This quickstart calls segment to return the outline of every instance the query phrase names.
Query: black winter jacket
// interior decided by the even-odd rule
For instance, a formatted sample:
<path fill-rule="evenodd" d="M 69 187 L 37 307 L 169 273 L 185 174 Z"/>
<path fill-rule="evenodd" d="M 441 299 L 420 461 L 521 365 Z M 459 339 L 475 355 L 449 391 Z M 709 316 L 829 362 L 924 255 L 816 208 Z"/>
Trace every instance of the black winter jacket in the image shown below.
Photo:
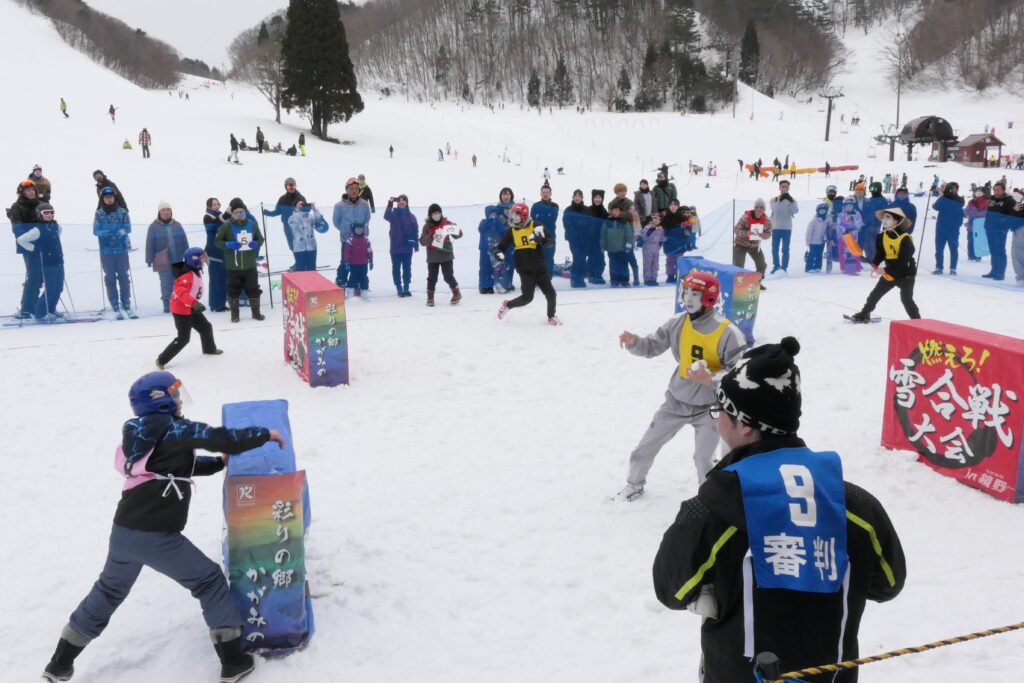
<path fill-rule="evenodd" d="M 804 446 L 803 441 L 795 436 L 766 439 L 731 451 L 711 472 L 695 498 L 683 502 L 674 523 L 666 530 L 652 569 L 657 598 L 670 609 L 682 610 L 699 597 L 702 585 L 713 585 L 719 618 L 705 620 L 702 627 L 703 683 L 735 683 L 754 680 L 751 660 L 744 656 L 745 631 L 743 563 L 749 548 L 743 499 L 738 474 L 723 469 L 741 460 L 778 449 Z M 843 591 L 827 594 L 749 587 L 753 606 L 753 653 L 769 651 L 780 657 L 784 672 L 837 661 L 844 612 L 846 617 L 841 656 L 844 661 L 858 657 L 857 635 L 866 600 L 884 602 L 900 594 L 907 573 L 902 547 L 884 508 L 872 495 L 847 481 L 845 488 L 847 516 L 847 542 L 850 572 L 848 599 L 843 600 Z M 857 669 L 804 679 L 814 683 L 851 683 L 856 681 Z"/>
<path fill-rule="evenodd" d="M 886 232 L 881 232 L 876 236 L 875 255 L 872 260 L 872 265 L 877 266 L 884 260 L 886 273 L 897 279 L 915 276 L 917 272 L 917 267 L 914 257 L 915 249 L 911 235 L 901 228 L 896 231 L 899 235 L 908 234 L 902 239 L 896 259 L 886 258 L 885 246 Z"/>
<path fill-rule="evenodd" d="M 537 273 L 546 272 L 546 266 L 544 252 L 544 247 L 554 245 L 554 239 L 548 230 L 545 231 L 544 239 L 534 242 L 536 248 L 515 248 L 515 268 L 520 274 L 527 273 Z M 513 243 L 513 233 L 511 228 L 507 228 L 500 239 L 496 247 L 496 253 L 504 253 Z M 531 220 L 523 227 L 532 230 L 536 227 L 543 227 Z"/>
<path fill-rule="evenodd" d="M 220 457 L 196 456 L 194 449 L 201 448 L 208 451 L 233 454 L 259 447 L 269 440 L 269 431 L 264 428 L 252 427 L 241 429 L 216 428 L 208 425 L 164 414 L 157 414 L 129 420 L 123 425 L 122 448 L 128 460 L 140 458 L 153 449 L 145 471 L 182 478 L 212 475 L 222 470 L 226 464 Z M 188 482 L 177 482 L 177 488 L 182 494 L 181 500 L 166 480 L 154 479 L 123 492 L 114 517 L 114 524 L 131 529 L 155 532 L 180 532 L 186 525 L 192 491 Z"/>
<path fill-rule="evenodd" d="M 102 177 L 104 178 L 96 183 L 96 190 L 98 198 L 97 210 L 103 207 L 101 191 L 106 187 L 114 189 L 115 203 L 122 208 L 128 210 L 126 203 L 117 185 L 106 177 Z"/>

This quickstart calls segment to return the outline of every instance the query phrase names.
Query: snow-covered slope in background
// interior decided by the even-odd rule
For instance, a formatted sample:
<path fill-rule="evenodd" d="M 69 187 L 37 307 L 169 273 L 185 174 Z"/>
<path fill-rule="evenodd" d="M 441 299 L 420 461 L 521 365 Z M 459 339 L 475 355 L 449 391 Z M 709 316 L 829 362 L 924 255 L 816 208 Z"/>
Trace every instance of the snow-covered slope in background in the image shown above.
<path fill-rule="evenodd" d="M 243 167 L 225 164 L 229 130 L 252 141 L 256 124 L 287 147 L 305 126 L 294 116 L 278 127 L 260 97 L 233 86 L 208 89 L 192 79 L 189 101 L 131 86 L 64 45 L 45 20 L 0 2 L 0 79 L 22 83 L 24 54 L 47 54 L 48 80 L 31 98 L 0 112 L 6 143 L 0 170 L 10 189 L 38 162 L 52 181 L 75 300 L 99 302 L 98 263 L 90 227 L 96 199 L 90 172 L 102 167 L 123 189 L 136 224 L 137 246 L 161 199 L 169 200 L 183 222 L 198 223 L 206 196 L 244 197 L 251 207 L 277 199 L 285 176 L 294 176 L 307 196 L 329 207 L 347 177 L 364 171 L 380 200 L 405 191 L 418 208 L 439 200 L 466 230 L 455 263 L 467 297 L 459 307 L 424 308 L 422 253 L 414 260 L 414 298 L 391 297 L 384 228 L 378 214 L 370 225 L 379 260 L 371 276 L 375 300 L 348 304 L 352 386 L 313 391 L 301 385 L 282 360 L 279 308 L 262 324 L 211 316 L 224 357 L 202 357 L 195 342 L 171 365 L 196 399 L 189 416 L 216 422 L 224 401 L 289 399 L 299 462 L 309 473 L 315 518 L 307 549 L 318 632 L 305 652 L 263 663 L 251 681 L 676 681 L 693 675 L 699 655 L 697 617 L 663 610 L 650 587 L 650 565 L 662 533 L 696 485 L 687 432 L 662 451 L 639 503 L 615 506 L 606 499 L 622 485 L 629 453 L 660 401 L 673 363 L 668 356 L 645 362 L 617 349 L 620 331 L 651 332 L 672 312 L 672 289 L 558 291 L 563 328 L 546 327 L 540 300 L 497 323 L 497 298 L 475 294 L 479 206 L 510 184 L 518 196 L 535 200 L 544 167 L 567 169 L 553 180 L 556 201 L 566 204 L 572 189 L 635 183 L 663 160 L 673 163 L 681 198 L 700 207 L 707 229 L 701 250 L 720 261 L 729 255 L 730 201 L 770 195 L 775 186 L 736 173 L 736 160 L 789 154 L 799 165 L 860 163 L 868 174 L 907 170 L 914 186 L 936 172 L 965 184 L 997 173 L 868 159 L 869 125 L 822 142 L 823 114 L 745 91 L 736 112 L 705 116 L 498 112 L 367 98 L 367 111 L 331 132 L 352 145 L 332 145 L 309 139 L 308 158 L 243 154 Z M 16 558 L 6 576 L 5 619 L 0 619 L 0 668 L 6 680 L 33 680 L 49 656 L 61 627 L 100 569 L 119 484 L 110 459 L 127 410 L 126 389 L 171 338 L 171 323 L 159 313 L 155 278 L 135 253 L 132 260 L 143 320 L 0 330 L 0 414 L 4 415 L 8 547 Z M 839 315 L 857 309 L 874 282 L 867 277 L 801 275 L 803 213 L 794 236 L 792 278 L 770 280 L 758 314 L 759 341 L 795 334 L 803 343 L 804 436 L 813 447 L 839 449 L 848 477 L 882 499 L 902 537 L 909 561 L 908 587 L 894 603 L 869 606 L 861 630 L 861 652 L 870 653 L 1020 620 L 1021 510 L 940 477 L 907 455 L 878 449 L 888 326 L 849 327 Z M 196 603 L 165 579 L 147 570 L 103 635 L 78 660 L 76 682 L 212 680 L 217 668 Z M 1024 664 L 1024 640 L 1008 635 L 879 664 L 863 675 L 877 681 L 1011 681 Z M 1024 293 L 982 284 L 979 265 L 962 264 L 960 282 L 921 274 L 916 293 L 924 314 L 1016 336 L 1024 334 Z M 221 519 L 219 480 L 200 481 L 187 533 L 203 551 L 219 559 Z M 948 97 L 946 117 L 970 129 L 1014 116 L 1018 103 L 1007 98 L 977 103 Z M 0 254 L 0 312 L 13 311 L 24 270 L 9 241 Z M 153 159 L 119 147 L 144 126 L 154 135 Z M 792 192 L 801 201 L 820 197 L 828 180 L 814 176 L 799 179 Z M 268 219 L 273 262 L 287 265 L 280 223 Z M 685 176 L 685 163 L 720 164 L 717 178 Z M 320 238 L 320 262 L 338 263 L 334 231 Z M 889 111 L 890 91 L 849 99 Z M 887 319 L 904 317 L 894 293 L 878 309 Z M 438 163 L 435 150 L 449 141 L 460 157 Z M 63 120 L 56 103 L 66 97 L 72 118 Z M 922 272 L 932 264 L 927 227 Z M 120 107 L 116 125 L 104 113 L 111 102 Z M 906 117 L 933 112 L 905 104 Z M 844 189 L 851 175 L 832 178 Z"/>

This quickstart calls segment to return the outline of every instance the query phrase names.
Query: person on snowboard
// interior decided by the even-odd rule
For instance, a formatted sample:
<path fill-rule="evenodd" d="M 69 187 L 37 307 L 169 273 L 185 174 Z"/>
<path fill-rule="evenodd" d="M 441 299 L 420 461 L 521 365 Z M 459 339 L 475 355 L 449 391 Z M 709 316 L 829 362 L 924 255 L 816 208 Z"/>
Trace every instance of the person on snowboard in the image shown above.
<path fill-rule="evenodd" d="M 876 215 L 881 222 L 882 232 L 876 237 L 875 254 L 871 261 L 874 274 L 881 276 L 861 310 L 850 317 L 853 322 L 862 323 L 870 322 L 871 318 L 870 314 L 878 303 L 894 286 L 900 289 L 901 300 L 910 319 L 918 319 L 922 316 L 912 296 L 918 267 L 913 256 L 915 250 L 912 237 L 908 231 L 909 221 L 900 208 L 893 207 L 878 211 Z"/>
<path fill-rule="evenodd" d="M 631 454 L 627 484 L 613 499 L 630 502 L 643 494 L 646 477 L 660 449 L 672 439 L 684 425 L 692 425 L 695 433 L 694 461 L 697 468 L 698 482 L 702 482 L 712 467 L 714 454 L 719 438 L 708 409 L 715 402 L 712 384 L 714 375 L 732 366 L 746 346 L 745 338 L 738 328 L 714 309 L 722 292 L 719 281 L 712 273 L 694 271 L 685 276 L 681 297 L 685 312 L 670 319 L 653 334 L 642 338 L 626 330 L 619 337 L 620 345 L 634 355 L 651 358 L 669 349 L 677 361 L 663 403 L 654 416 L 647 430 Z"/>
<path fill-rule="evenodd" d="M 703 683 L 755 682 L 753 657 L 769 651 L 777 656 L 784 672 L 858 657 L 858 632 L 867 599 L 882 603 L 896 597 L 905 585 L 906 563 L 900 541 L 881 503 L 865 490 L 844 480 L 839 454 L 811 451 L 797 434 L 801 413 L 800 372 L 793 359 L 800 347 L 796 339 L 787 336 L 778 344 L 767 344 L 748 351 L 718 382 L 712 411 L 718 433 L 730 450 L 712 470 L 694 497 L 683 502 L 674 523 L 666 530 L 652 567 L 656 598 L 669 609 L 692 611 L 702 617 L 700 677 Z M 855 683 L 858 671 L 852 669 L 802 679 L 819 683 Z"/>
<path fill-rule="evenodd" d="M 534 222 L 530 217 L 530 208 L 524 203 L 516 203 L 508 210 L 508 227 L 498 242 L 494 255 L 500 260 L 505 259 L 505 251 L 511 246 L 515 251 L 515 267 L 520 277 L 521 293 L 515 299 L 503 301 L 498 313 L 499 320 L 504 318 L 510 309 L 526 306 L 533 300 L 535 290 L 538 286 L 546 297 L 548 324 L 557 326 L 562 324 L 556 316 L 556 294 L 545 261 L 545 248 L 554 244 L 554 238 L 543 225 Z"/>
<path fill-rule="evenodd" d="M 221 681 L 238 681 L 254 669 L 253 656 L 243 653 L 242 626 L 245 618 L 231 594 L 221 566 L 202 553 L 182 533 L 187 520 L 192 490 L 192 476 L 210 476 L 224 469 L 226 456 L 257 448 L 271 440 L 283 448 L 286 442 L 277 430 L 260 427 L 237 429 L 220 428 L 184 419 L 181 408 L 186 394 L 180 380 L 167 371 L 158 371 L 141 376 L 129 389 L 129 401 L 135 417 L 123 423 L 122 440 L 115 453 L 115 468 L 125 479 L 110 535 L 107 559 L 98 580 L 64 627 L 53 655 L 42 676 L 50 683 L 72 679 L 75 660 L 90 642 L 101 635 L 146 565 L 176 581 L 199 599 L 215 650 L 221 662 Z M 225 454 L 225 458 L 196 455 L 195 448 Z M 137 649 L 143 644 L 137 642 L 130 647 Z"/>
<path fill-rule="evenodd" d="M 212 326 L 202 313 L 207 309 L 201 302 L 204 283 L 202 275 L 202 268 L 207 259 L 207 254 L 202 248 L 192 247 L 185 251 L 183 261 L 171 264 L 175 279 L 170 308 L 178 335 L 156 359 L 156 366 L 161 370 L 189 343 L 192 329 L 196 330 L 200 336 L 203 353 L 207 355 L 219 355 L 224 352 L 216 347 Z"/>

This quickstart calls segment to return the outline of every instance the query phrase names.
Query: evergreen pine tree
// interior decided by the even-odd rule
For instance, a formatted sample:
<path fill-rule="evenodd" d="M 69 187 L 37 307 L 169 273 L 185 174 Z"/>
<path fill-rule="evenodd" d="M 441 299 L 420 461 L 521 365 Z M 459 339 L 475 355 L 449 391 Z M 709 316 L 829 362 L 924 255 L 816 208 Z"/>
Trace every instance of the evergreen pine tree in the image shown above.
<path fill-rule="evenodd" d="M 664 102 L 664 96 L 662 88 L 662 74 L 658 72 L 659 62 L 659 53 L 652 42 L 647 47 L 644 60 L 640 86 L 634 101 L 634 108 L 638 111 L 650 111 L 660 109 Z"/>
<path fill-rule="evenodd" d="M 435 80 L 442 88 L 443 94 L 447 95 L 449 91 L 449 73 L 451 65 L 451 59 L 445 44 L 443 42 L 439 49 L 434 63 L 435 71 Z"/>
<path fill-rule="evenodd" d="M 752 19 L 748 19 L 741 44 L 739 74 L 739 80 L 750 86 L 754 86 L 758 79 L 760 54 L 757 32 Z"/>
<path fill-rule="evenodd" d="M 259 33 L 257 39 L 257 45 L 262 46 L 270 38 L 268 28 L 266 22 L 262 22 Z"/>
<path fill-rule="evenodd" d="M 666 0 L 666 11 L 667 19 L 665 31 L 665 38 L 680 51 L 695 50 L 700 44 L 700 36 L 697 29 L 696 15 L 693 6 L 693 0 Z"/>
<path fill-rule="evenodd" d="M 625 66 L 621 66 L 620 73 L 616 85 L 617 90 L 614 102 L 614 109 L 619 112 L 624 112 L 630 110 L 629 100 L 629 96 L 632 89 L 631 79 Z"/>
<path fill-rule="evenodd" d="M 541 84 L 536 69 L 531 69 L 528 85 L 527 96 L 527 104 L 531 107 L 539 107 L 541 102 Z"/>
<path fill-rule="evenodd" d="M 310 117 L 312 133 L 326 139 L 328 125 L 333 122 L 344 122 L 364 109 L 363 101 L 357 90 L 357 80 L 350 57 L 345 30 L 340 18 L 338 3 L 334 0 L 290 0 L 287 12 L 287 27 L 282 46 L 283 72 L 286 85 L 282 98 L 286 108 L 303 110 Z"/>
<path fill-rule="evenodd" d="M 568 104 L 573 98 L 573 84 L 569 77 L 568 71 L 563 57 L 559 56 L 552 76 L 554 100 L 557 106 L 562 107 Z"/>
<path fill-rule="evenodd" d="M 475 23 L 479 22 L 483 14 L 483 11 L 478 0 L 472 0 L 470 7 L 467 14 L 467 17 L 470 22 Z"/>

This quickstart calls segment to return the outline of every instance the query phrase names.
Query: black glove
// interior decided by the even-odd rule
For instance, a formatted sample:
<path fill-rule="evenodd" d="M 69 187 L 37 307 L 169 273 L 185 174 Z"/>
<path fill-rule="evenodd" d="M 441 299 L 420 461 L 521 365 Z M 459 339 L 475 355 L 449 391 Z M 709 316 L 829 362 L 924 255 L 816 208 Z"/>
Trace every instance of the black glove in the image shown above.
<path fill-rule="evenodd" d="M 200 301 L 196 301 L 192 307 L 192 313 L 203 313 L 206 309 L 205 305 L 203 305 Z"/>

